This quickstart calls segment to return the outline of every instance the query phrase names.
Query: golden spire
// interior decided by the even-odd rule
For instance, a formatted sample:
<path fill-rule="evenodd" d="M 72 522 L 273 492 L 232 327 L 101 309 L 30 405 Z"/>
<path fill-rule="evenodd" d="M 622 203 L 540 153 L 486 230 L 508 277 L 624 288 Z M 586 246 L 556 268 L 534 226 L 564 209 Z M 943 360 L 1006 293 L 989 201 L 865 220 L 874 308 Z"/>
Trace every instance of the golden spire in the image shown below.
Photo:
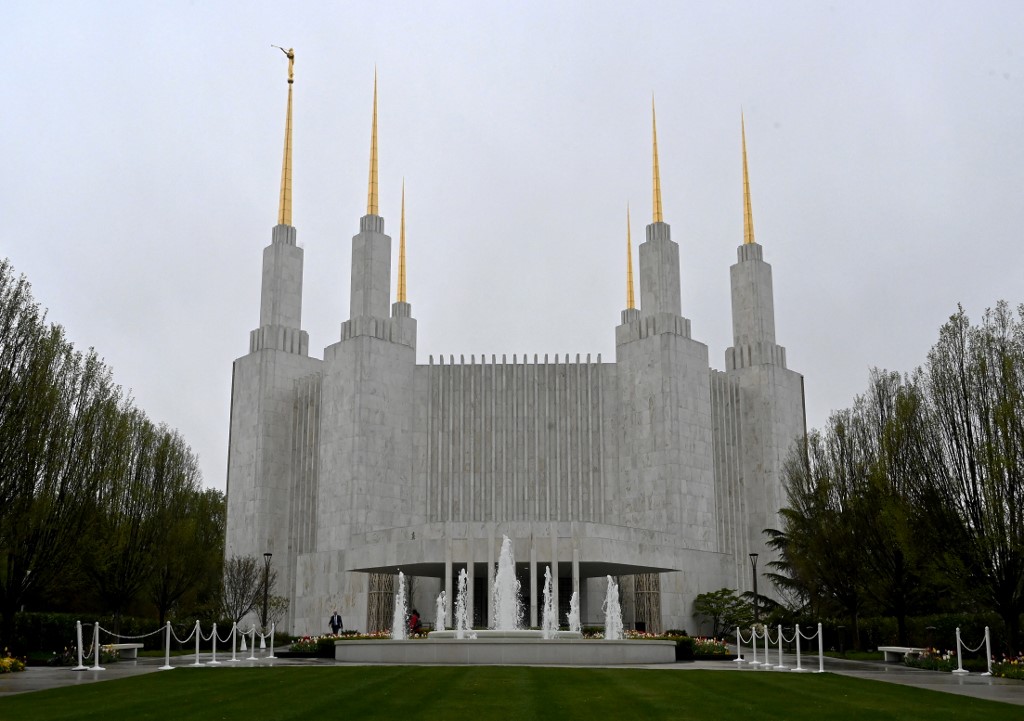
<path fill-rule="evenodd" d="M 294 80 L 294 62 L 295 54 L 293 48 L 285 49 L 279 46 L 272 46 L 282 50 L 289 60 L 288 71 L 288 94 L 285 135 L 283 157 L 278 220 L 279 225 L 292 225 L 292 92 Z"/>
<path fill-rule="evenodd" d="M 755 243 L 749 182 L 746 147 L 745 134 L 745 125 L 742 110 L 741 113 L 741 132 L 742 154 L 743 184 L 744 222 L 744 244 L 753 244 Z"/>
<path fill-rule="evenodd" d="M 631 228 L 629 204 L 627 202 L 627 303 L 626 305 L 627 309 L 635 309 L 634 285 L 633 276 L 632 251 L 631 240 Z"/>
<path fill-rule="evenodd" d="M 401 303 L 407 302 L 406 285 L 406 244 L 405 221 L 405 186 L 403 177 L 402 187 L 400 237 L 398 280 L 397 300 Z"/>
<path fill-rule="evenodd" d="M 378 162 L 377 139 L 377 74 L 375 68 L 374 79 L 373 114 L 372 123 L 371 150 L 368 189 L 367 215 L 379 215 L 378 196 Z"/>
<path fill-rule="evenodd" d="M 652 95 L 652 122 L 653 144 L 653 222 L 663 222 L 662 204 L 657 139 L 655 107 L 653 93 Z"/>

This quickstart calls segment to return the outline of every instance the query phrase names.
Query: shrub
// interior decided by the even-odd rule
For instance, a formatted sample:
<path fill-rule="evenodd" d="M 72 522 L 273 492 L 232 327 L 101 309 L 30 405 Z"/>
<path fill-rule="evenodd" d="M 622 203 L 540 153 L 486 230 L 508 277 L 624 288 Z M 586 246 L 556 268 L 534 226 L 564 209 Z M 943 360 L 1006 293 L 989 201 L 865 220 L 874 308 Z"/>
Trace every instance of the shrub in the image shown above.
<path fill-rule="evenodd" d="M 677 661 L 684 660 L 693 660 L 695 655 L 695 648 L 694 639 L 687 636 L 676 638 L 676 652 L 675 657 Z"/>
<path fill-rule="evenodd" d="M 25 667 L 25 662 L 17 658 L 11 657 L 9 651 L 5 649 L 4 654 L 0 659 L 0 674 L 19 672 L 24 671 Z"/>
<path fill-rule="evenodd" d="M 92 633 L 92 624 L 97 618 L 65 613 L 33 612 L 22 612 L 15 615 L 14 633 L 11 646 L 20 652 L 42 651 L 59 655 L 61 650 L 74 645 L 76 641 L 76 621 L 82 620 L 83 626 L 83 643 L 87 646 L 91 643 Z M 140 636 L 151 632 L 159 628 L 158 621 L 151 619 L 123 616 L 119 620 L 119 634 L 126 636 Z M 159 649 L 163 647 L 164 637 L 162 633 L 137 639 L 145 644 L 145 649 Z M 115 619 L 109 616 L 98 618 L 102 628 L 106 630 L 113 630 L 116 624 Z M 110 637 L 106 635 L 102 640 L 103 644 L 110 642 Z M 190 626 L 184 633 L 190 633 Z"/>

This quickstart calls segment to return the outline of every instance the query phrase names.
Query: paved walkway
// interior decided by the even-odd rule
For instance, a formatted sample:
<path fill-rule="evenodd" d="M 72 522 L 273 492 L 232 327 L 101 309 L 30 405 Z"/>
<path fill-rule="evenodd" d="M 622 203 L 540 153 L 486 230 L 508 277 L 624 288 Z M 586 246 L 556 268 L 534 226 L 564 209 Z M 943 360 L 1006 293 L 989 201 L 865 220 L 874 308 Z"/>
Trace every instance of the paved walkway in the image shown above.
<path fill-rule="evenodd" d="M 909 668 L 900 664 L 886 664 L 879 662 L 860 662 L 825 658 L 825 671 L 843 675 L 900 684 L 1024 706 L 1024 681 L 985 677 L 975 673 L 960 675 Z M 142 658 L 109 664 L 104 671 L 73 671 L 69 668 L 29 667 L 24 672 L 0 675 L 0 697 L 12 694 L 77 685 L 156 672 L 164 662 L 164 658 Z M 795 656 L 783 655 L 783 663 L 788 670 L 722 661 L 643 666 L 643 668 L 684 671 L 698 669 L 753 673 L 791 673 L 796 664 Z M 240 660 L 234 663 L 226 661 L 231 656 L 218 653 L 218 661 L 224 662 L 221 667 L 273 666 L 335 666 L 335 661 L 324 659 Z M 188 667 L 194 664 L 195 656 L 173 656 L 171 666 Z M 818 657 L 803 655 L 802 668 L 813 672 L 818 670 Z M 202 663 L 212 661 L 210 653 L 199 655 Z M 773 655 L 770 662 L 777 664 L 777 657 Z"/>
<path fill-rule="evenodd" d="M 1024 705 L 1024 681 L 983 676 L 978 673 L 956 674 L 918 669 L 895 663 L 853 661 L 826 657 L 824 661 L 824 671 L 847 676 L 899 684 L 1001 702 Z M 748 663 L 738 664 L 730 661 L 730 666 L 749 672 L 762 672 L 787 673 L 796 667 L 796 657 L 783 654 L 783 663 L 788 669 L 780 671 L 773 666 L 778 663 L 778 657 L 773 653 L 770 657 L 771 666 L 751 667 Z M 802 658 L 801 668 L 815 672 L 819 669 L 817 655 L 808 657 L 805 653 Z M 699 664 L 702 668 L 722 666 L 724 662 Z"/>

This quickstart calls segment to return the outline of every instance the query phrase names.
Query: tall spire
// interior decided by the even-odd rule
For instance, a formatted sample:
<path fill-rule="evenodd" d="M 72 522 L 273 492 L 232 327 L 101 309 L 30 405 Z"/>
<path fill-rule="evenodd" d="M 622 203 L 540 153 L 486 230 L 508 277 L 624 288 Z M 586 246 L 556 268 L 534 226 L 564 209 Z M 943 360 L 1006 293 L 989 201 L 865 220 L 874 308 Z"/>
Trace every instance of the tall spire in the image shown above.
<path fill-rule="evenodd" d="M 631 228 L 629 204 L 627 202 L 627 300 L 626 309 L 635 309 L 634 283 L 633 274 L 631 235 Z"/>
<path fill-rule="evenodd" d="M 379 215 L 378 192 L 378 161 L 377 138 L 377 75 L 375 67 L 374 80 L 373 113 L 372 120 L 371 151 L 368 188 L 367 215 Z"/>
<path fill-rule="evenodd" d="M 288 69 L 288 92 L 286 122 L 283 156 L 280 197 L 279 202 L 278 225 L 285 225 L 290 226 L 292 222 L 292 94 L 294 79 L 294 62 L 295 54 L 293 48 L 285 49 L 279 46 L 274 46 L 282 50 L 289 60 Z"/>
<path fill-rule="evenodd" d="M 652 96 L 652 123 L 653 145 L 653 223 L 663 222 L 662 203 L 657 140 L 656 119 L 655 107 L 653 93 Z"/>
<path fill-rule="evenodd" d="M 744 244 L 755 244 L 750 192 L 745 135 L 745 121 L 741 110 L 741 133 L 742 155 L 743 185 L 744 223 Z"/>
<path fill-rule="evenodd" d="M 400 234 L 400 244 L 398 278 L 397 301 L 401 303 L 407 302 L 406 283 L 406 244 L 405 221 L 405 184 L 403 177 L 402 188 L 401 211 Z"/>

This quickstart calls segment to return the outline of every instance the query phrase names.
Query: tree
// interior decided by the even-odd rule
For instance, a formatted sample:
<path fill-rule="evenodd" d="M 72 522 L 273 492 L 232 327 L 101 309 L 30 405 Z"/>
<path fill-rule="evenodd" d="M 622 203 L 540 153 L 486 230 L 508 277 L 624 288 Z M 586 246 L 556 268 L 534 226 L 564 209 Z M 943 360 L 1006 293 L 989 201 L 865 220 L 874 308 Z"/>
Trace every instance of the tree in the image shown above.
<path fill-rule="evenodd" d="M 267 618 L 268 628 L 277 626 L 287 613 L 289 606 L 289 600 L 285 597 L 271 594 L 268 598 L 268 609 Z"/>
<path fill-rule="evenodd" d="M 222 615 L 236 623 L 254 610 L 263 599 L 265 570 L 262 563 L 258 562 L 255 556 L 233 556 L 225 561 L 221 597 Z M 276 583 L 277 573 L 272 567 L 269 572 L 268 595 L 272 592 Z"/>
<path fill-rule="evenodd" d="M 716 591 L 699 594 L 694 601 L 694 614 L 699 615 L 711 620 L 713 628 L 712 637 L 719 638 L 719 631 L 738 627 L 746 627 L 751 623 L 753 616 L 751 605 L 737 595 L 735 589 L 723 588 Z"/>
<path fill-rule="evenodd" d="M 849 616 L 856 637 L 859 617 L 866 601 L 861 580 L 865 573 L 866 563 L 864 548 L 859 539 L 863 516 L 858 491 L 867 472 L 862 434 L 863 428 L 855 414 L 848 410 L 833 413 L 825 432 L 813 431 L 807 435 L 804 454 L 794 451 L 783 466 L 788 505 L 780 511 L 783 527 L 773 540 L 782 547 L 784 563 L 801 581 L 814 604 L 831 602 Z"/>
<path fill-rule="evenodd" d="M 184 592 L 182 588 L 198 579 L 177 577 L 158 552 L 172 545 L 203 544 L 206 555 L 201 565 L 203 574 L 217 573 L 223 529 L 223 498 L 199 498 L 190 516 L 189 497 L 201 495 L 198 463 L 178 433 L 154 425 L 113 382 L 111 372 L 92 350 L 77 353 L 60 326 L 48 324 L 25 279 L 15 277 L 8 261 L 0 260 L 0 644 L 11 638 L 14 612 L 25 602 L 55 588 L 72 588 L 88 577 L 104 607 L 118 615 L 150 585 L 157 569 L 164 571 L 161 612 Z"/>
<path fill-rule="evenodd" d="M 920 383 L 928 398 L 935 460 L 929 474 L 915 485 L 916 500 L 927 512 L 935 538 L 944 538 L 946 570 L 952 574 L 962 573 L 976 597 L 1000 616 L 1007 627 L 1011 651 L 1020 649 L 1020 617 L 1024 609 L 1024 306 L 1018 308 L 1016 318 L 1004 301 L 985 313 L 980 326 L 972 327 L 961 307 L 941 329 L 938 343 L 932 348 Z"/>
<path fill-rule="evenodd" d="M 111 403 L 116 403 L 117 393 L 108 371 L 94 352 L 76 353 L 59 326 L 47 325 L 24 279 L 15 280 L 8 262 L 0 262 L 0 405 L 0 553 L 0 644 L 12 637 L 14 614 L 28 595 L 55 582 L 69 561 L 68 549 L 78 541 L 87 516 L 81 512 L 95 492 L 100 421 Z"/>
<path fill-rule="evenodd" d="M 173 503 L 167 504 L 160 510 L 158 523 L 164 530 L 157 542 L 153 554 L 154 570 L 149 587 L 149 598 L 156 606 L 161 626 L 173 607 L 191 591 L 198 591 L 204 580 L 211 577 L 219 578 L 221 574 L 226 506 L 223 493 L 214 489 L 202 491 L 191 489 L 177 495 Z"/>
<path fill-rule="evenodd" d="M 771 545 L 780 552 L 778 583 L 822 606 L 833 603 L 851 619 L 856 639 L 857 616 L 866 607 L 895 616 L 901 643 L 907 643 L 906 615 L 940 606 L 938 599 L 992 610 L 1005 622 L 1011 652 L 1020 649 L 1020 618 L 1024 608 L 1024 305 L 1014 314 L 1004 302 L 986 312 L 979 326 L 972 326 L 961 308 L 942 328 L 924 366 L 908 376 L 873 370 L 867 394 L 857 397 L 850 409 L 834 412 L 824 430 L 810 433 L 802 453 L 792 453 L 783 471 L 788 504 L 781 512 L 784 527 L 769 532 Z"/>

